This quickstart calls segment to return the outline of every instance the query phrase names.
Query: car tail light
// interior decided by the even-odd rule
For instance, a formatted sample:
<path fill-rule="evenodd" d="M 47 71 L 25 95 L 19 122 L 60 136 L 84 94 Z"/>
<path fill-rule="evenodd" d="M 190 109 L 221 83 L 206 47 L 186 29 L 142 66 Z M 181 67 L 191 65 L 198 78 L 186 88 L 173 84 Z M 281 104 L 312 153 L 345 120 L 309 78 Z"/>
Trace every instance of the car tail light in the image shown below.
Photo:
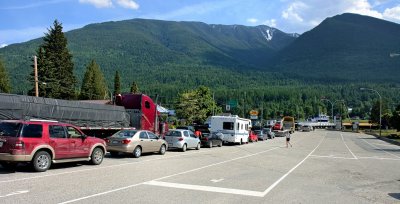
<path fill-rule="evenodd" d="M 16 141 L 15 145 L 15 149 L 24 149 L 24 142 L 22 141 L 18 141 L 20 140 Z"/>
<path fill-rule="evenodd" d="M 129 144 L 131 141 L 132 140 L 124 139 L 122 142 L 122 144 Z"/>
<path fill-rule="evenodd" d="M 184 140 L 184 139 L 182 137 L 177 140 L 182 141 Z"/>

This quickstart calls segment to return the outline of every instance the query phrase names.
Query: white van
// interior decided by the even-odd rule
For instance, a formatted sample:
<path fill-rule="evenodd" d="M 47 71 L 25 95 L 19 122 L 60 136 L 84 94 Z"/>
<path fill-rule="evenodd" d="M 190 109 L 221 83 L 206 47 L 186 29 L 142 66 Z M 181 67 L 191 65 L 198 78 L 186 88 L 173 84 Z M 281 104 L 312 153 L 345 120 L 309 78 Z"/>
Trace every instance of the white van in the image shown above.
<path fill-rule="evenodd" d="M 251 128 L 251 120 L 242 118 L 240 118 L 236 115 L 232 115 L 234 116 L 212 116 L 211 119 L 211 123 L 210 132 L 213 133 L 221 132 L 224 136 L 222 141 L 229 143 L 236 143 L 240 144 L 247 143 L 248 141 L 249 135 L 249 131 Z"/>

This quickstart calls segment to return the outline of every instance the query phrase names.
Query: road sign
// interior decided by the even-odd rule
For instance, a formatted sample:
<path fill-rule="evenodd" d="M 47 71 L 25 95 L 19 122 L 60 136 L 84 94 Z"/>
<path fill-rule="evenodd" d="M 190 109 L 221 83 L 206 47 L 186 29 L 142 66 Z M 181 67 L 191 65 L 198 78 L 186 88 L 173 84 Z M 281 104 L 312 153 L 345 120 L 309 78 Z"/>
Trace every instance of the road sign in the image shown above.
<path fill-rule="evenodd" d="M 230 111 L 231 107 L 230 105 L 226 105 L 226 111 Z"/>
<path fill-rule="evenodd" d="M 232 99 L 228 101 L 227 105 L 228 105 L 232 108 L 233 108 L 237 107 L 238 103 L 237 100 L 233 99 Z"/>
<path fill-rule="evenodd" d="M 249 112 L 251 116 L 257 116 L 258 115 L 258 111 L 256 110 L 252 110 Z"/>
<path fill-rule="evenodd" d="M 259 119 L 258 118 L 258 116 L 256 115 L 252 115 L 251 114 L 250 119 L 255 120 Z"/>

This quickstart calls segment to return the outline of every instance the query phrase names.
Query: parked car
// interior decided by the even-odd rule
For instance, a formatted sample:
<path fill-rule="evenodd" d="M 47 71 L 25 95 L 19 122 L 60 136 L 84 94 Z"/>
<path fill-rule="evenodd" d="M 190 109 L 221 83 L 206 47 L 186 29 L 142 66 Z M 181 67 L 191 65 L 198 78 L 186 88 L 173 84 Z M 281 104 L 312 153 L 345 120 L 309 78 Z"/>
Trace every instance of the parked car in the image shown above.
<path fill-rule="evenodd" d="M 254 131 L 258 138 L 258 140 L 262 140 L 260 141 L 267 140 L 268 139 L 268 135 L 267 134 L 263 134 L 265 133 L 261 130 L 256 130 Z"/>
<path fill-rule="evenodd" d="M 280 121 L 278 121 L 274 124 L 273 129 L 274 130 L 281 130 L 282 128 L 282 122 Z"/>
<path fill-rule="evenodd" d="M 204 135 L 200 138 L 202 146 L 205 146 L 211 148 L 214 146 L 222 147 L 223 143 L 223 134 L 221 133 L 211 133 L 213 134 L 208 134 Z"/>
<path fill-rule="evenodd" d="M 200 149 L 201 143 L 200 139 L 197 137 L 195 135 L 192 131 L 183 129 L 172 129 L 167 132 L 165 136 L 165 140 L 167 141 L 169 150 L 170 149 L 180 149 L 184 152 L 189 148 L 194 148 L 198 150 Z"/>
<path fill-rule="evenodd" d="M 263 133 L 267 135 L 269 139 L 274 139 L 275 138 L 275 134 L 272 130 L 271 128 L 263 128 Z"/>
<path fill-rule="evenodd" d="M 132 130 L 128 129 L 126 130 L 121 130 L 117 132 L 111 136 L 106 138 L 107 146 L 107 151 L 109 151 L 112 156 L 116 156 L 120 153 L 124 153 L 133 154 L 133 157 L 138 158 L 144 153 L 157 152 L 162 155 L 164 155 L 168 147 L 166 141 L 160 138 L 152 132 L 144 130 Z"/>
<path fill-rule="evenodd" d="M 258 138 L 257 134 L 254 133 L 254 131 L 249 131 L 249 137 L 248 141 L 254 142 L 258 142 Z"/>
<path fill-rule="evenodd" d="M 315 129 L 310 125 L 302 125 L 299 127 L 299 131 L 307 132 L 312 131 Z"/>
<path fill-rule="evenodd" d="M 101 139 L 87 136 L 81 132 L 79 128 L 69 124 L 61 123 L 54 121 L 43 121 L 37 120 L 33 121 L 13 120 L 4 120 L 0 122 L 0 165 L 6 168 L 14 168 L 20 162 L 30 162 L 34 170 L 38 172 L 43 172 L 49 169 L 52 163 L 57 163 L 83 161 L 90 161 L 93 165 L 98 165 L 102 163 L 106 149 L 105 141 Z"/>

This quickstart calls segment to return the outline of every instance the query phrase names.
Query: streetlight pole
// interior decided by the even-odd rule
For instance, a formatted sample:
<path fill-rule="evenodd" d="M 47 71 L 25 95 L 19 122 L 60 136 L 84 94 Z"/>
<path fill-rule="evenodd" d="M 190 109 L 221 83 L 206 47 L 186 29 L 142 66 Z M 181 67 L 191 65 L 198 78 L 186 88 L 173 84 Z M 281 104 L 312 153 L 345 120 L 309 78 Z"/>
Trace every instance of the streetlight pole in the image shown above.
<path fill-rule="evenodd" d="M 340 116 L 341 128 L 343 128 L 343 119 L 342 106 L 340 108 Z M 344 101 L 345 100 L 337 100 L 335 101 L 334 102 L 334 103 L 339 102 L 341 102 L 344 106 L 345 108 L 346 106 L 346 105 Z"/>
<path fill-rule="evenodd" d="M 382 98 L 378 91 L 374 90 L 375 89 L 364 88 L 360 88 L 361 92 L 362 91 L 366 90 L 373 91 L 378 94 L 379 98 L 379 105 L 380 103 L 379 108 L 379 136 L 381 136 L 381 132 L 382 120 L 381 116 L 382 114 Z"/>
<path fill-rule="evenodd" d="M 331 105 L 331 112 L 332 116 L 331 114 L 332 119 L 331 117 L 332 121 L 333 121 L 333 104 L 330 100 L 323 98 L 320 100 L 324 101 L 328 101 Z"/>

